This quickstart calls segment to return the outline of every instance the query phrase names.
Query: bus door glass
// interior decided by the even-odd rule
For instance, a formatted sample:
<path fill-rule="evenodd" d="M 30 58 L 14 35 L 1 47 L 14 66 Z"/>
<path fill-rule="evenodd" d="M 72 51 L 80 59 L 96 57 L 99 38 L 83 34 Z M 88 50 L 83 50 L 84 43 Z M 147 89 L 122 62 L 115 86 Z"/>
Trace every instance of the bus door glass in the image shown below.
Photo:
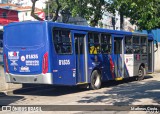
<path fill-rule="evenodd" d="M 154 55 L 153 44 L 153 40 L 148 40 L 148 70 L 149 72 L 153 72 L 154 70 L 154 66 L 153 68 L 154 64 Z"/>
<path fill-rule="evenodd" d="M 84 33 L 80 33 L 76 32 L 72 34 L 74 34 L 74 37 L 75 49 L 76 65 L 76 77 L 77 83 L 87 82 L 87 77 L 86 79 L 87 75 L 87 69 L 86 71 L 87 67 L 87 52 L 86 48 L 87 50 L 86 46 L 87 48 L 86 43 L 86 34 Z"/>
<path fill-rule="evenodd" d="M 118 78 L 123 77 L 124 71 L 123 70 L 124 66 L 124 62 L 121 61 L 124 61 L 124 51 L 123 46 L 124 48 L 123 43 L 123 37 L 114 37 L 114 58 L 115 72 L 116 78 Z"/>

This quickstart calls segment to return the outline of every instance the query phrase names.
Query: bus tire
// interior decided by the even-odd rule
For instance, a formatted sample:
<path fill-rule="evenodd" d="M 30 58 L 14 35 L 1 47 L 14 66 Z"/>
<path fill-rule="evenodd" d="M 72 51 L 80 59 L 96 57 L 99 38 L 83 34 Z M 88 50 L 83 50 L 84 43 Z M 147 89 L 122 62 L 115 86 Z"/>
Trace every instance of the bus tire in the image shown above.
<path fill-rule="evenodd" d="M 91 77 L 91 81 L 90 88 L 94 90 L 102 88 L 101 87 L 101 82 L 102 84 L 101 80 L 101 76 L 99 72 L 97 71 L 99 70 L 94 70 L 92 73 Z"/>
<path fill-rule="evenodd" d="M 145 68 L 142 66 L 141 65 L 138 71 L 138 76 L 136 78 L 137 81 L 140 81 L 144 79 L 145 72 Z"/>

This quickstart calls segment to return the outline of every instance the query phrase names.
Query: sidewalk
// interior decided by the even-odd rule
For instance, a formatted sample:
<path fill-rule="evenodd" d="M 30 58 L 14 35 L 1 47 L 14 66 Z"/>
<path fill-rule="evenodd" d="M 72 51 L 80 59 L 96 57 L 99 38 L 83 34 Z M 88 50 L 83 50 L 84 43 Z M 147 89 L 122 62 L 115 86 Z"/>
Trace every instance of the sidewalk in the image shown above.
<path fill-rule="evenodd" d="M 22 84 L 18 84 L 6 83 L 5 78 L 4 69 L 1 65 L 0 68 L 0 93 L 2 91 L 9 90 L 22 88 Z"/>

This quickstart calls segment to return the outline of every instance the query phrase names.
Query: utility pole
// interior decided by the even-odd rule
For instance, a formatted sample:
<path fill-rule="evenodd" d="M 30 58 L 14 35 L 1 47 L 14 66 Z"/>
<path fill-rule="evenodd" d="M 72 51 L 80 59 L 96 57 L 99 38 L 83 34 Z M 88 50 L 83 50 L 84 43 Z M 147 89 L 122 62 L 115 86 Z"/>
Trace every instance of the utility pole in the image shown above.
<path fill-rule="evenodd" d="M 49 1 L 47 2 L 48 6 L 48 22 L 50 19 L 50 15 L 49 8 L 49 4 L 50 2 Z"/>
<path fill-rule="evenodd" d="M 115 16 L 112 17 L 112 22 L 113 30 L 115 30 L 115 25 L 116 23 Z"/>

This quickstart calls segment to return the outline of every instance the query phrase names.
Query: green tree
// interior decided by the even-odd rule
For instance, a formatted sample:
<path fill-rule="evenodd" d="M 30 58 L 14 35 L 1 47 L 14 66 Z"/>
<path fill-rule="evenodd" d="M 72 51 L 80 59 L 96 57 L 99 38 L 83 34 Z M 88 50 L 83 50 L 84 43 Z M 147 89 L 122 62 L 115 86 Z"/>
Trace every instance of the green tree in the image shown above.
<path fill-rule="evenodd" d="M 63 17 L 62 20 L 65 20 L 62 22 L 65 22 L 69 19 L 66 19 L 66 15 L 63 16 L 63 14 L 66 14 L 66 12 L 69 16 L 70 13 L 73 17 L 78 16 L 79 16 L 86 19 L 86 20 L 90 22 L 88 23 L 92 26 L 94 26 L 98 25 L 98 21 L 102 19 L 102 16 L 106 9 L 107 3 L 105 0 L 74 0 L 49 0 L 50 4 L 49 7 L 50 11 L 50 14 L 54 14 L 53 19 L 52 21 L 56 21 L 60 12 L 61 11 Z M 33 6 L 32 9 L 34 9 L 36 0 L 32 0 L 34 8 Z M 31 15 L 35 18 L 39 20 L 42 20 L 40 19 L 34 15 Z M 45 11 L 47 15 L 48 10 L 48 7 L 46 7 Z M 34 14 L 33 12 L 32 14 Z"/>
<path fill-rule="evenodd" d="M 110 7 L 109 5 L 108 11 L 112 12 L 113 14 L 115 11 L 115 10 L 119 11 L 120 17 L 121 17 L 125 16 L 130 18 L 130 22 L 133 24 L 136 24 L 139 28 L 140 29 L 153 29 L 159 27 L 160 27 L 160 9 L 159 11 L 160 5 L 160 1 L 158 0 L 111 0 L 110 3 Z M 123 23 L 123 20 L 121 20 L 121 27 Z"/>
<path fill-rule="evenodd" d="M 96 26 L 98 25 L 98 21 L 102 19 L 102 16 L 106 9 L 107 3 L 105 0 L 66 0 L 69 7 L 72 15 L 73 17 L 78 15 L 79 16 L 84 18 L 88 21 L 89 21 L 90 26 Z"/>

